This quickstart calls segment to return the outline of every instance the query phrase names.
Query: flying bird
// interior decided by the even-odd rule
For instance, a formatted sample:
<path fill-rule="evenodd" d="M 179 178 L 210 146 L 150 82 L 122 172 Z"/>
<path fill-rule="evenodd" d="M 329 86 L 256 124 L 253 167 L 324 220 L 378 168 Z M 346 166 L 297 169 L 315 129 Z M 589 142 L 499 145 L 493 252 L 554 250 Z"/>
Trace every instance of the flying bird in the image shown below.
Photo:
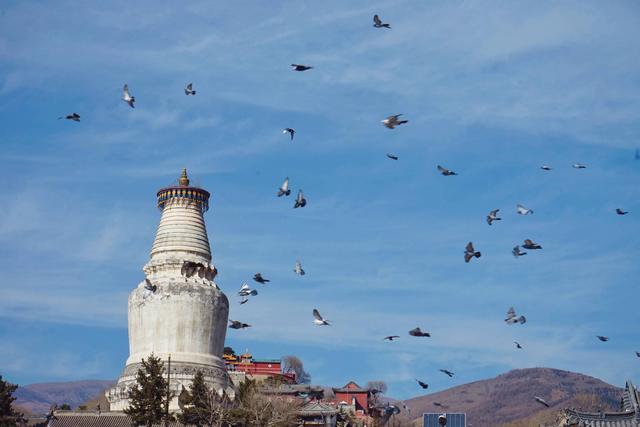
<path fill-rule="evenodd" d="M 636 353 L 636 356 L 640 358 L 640 352 L 638 351 L 634 352 Z"/>
<path fill-rule="evenodd" d="M 314 317 L 313 323 L 319 326 L 326 325 L 330 325 L 329 321 L 324 318 L 315 307 L 312 312 Z"/>
<path fill-rule="evenodd" d="M 604 336 L 597 336 L 598 339 L 603 342 L 607 342 L 609 339 L 608 337 Z"/>
<path fill-rule="evenodd" d="M 293 270 L 297 275 L 303 276 L 306 274 L 304 270 L 300 261 L 298 259 Z"/>
<path fill-rule="evenodd" d="M 155 293 L 157 289 L 157 285 L 153 285 L 151 281 L 149 279 L 145 278 L 145 287 L 144 285 L 145 290 L 147 290 Z"/>
<path fill-rule="evenodd" d="M 440 407 L 445 406 L 442 403 L 435 401 L 434 400 L 433 405 L 436 406 Z"/>
<path fill-rule="evenodd" d="M 76 122 L 80 122 L 80 115 L 74 112 L 74 113 L 61 117 L 58 118 L 59 120 L 65 118 L 63 119 L 71 120 Z"/>
<path fill-rule="evenodd" d="M 131 108 L 135 108 L 134 104 L 135 102 L 135 97 L 131 95 L 129 91 L 128 84 L 125 84 L 123 88 L 123 95 L 122 100 L 128 104 Z"/>
<path fill-rule="evenodd" d="M 387 153 L 386 156 L 390 159 L 394 160 L 398 160 L 399 158 L 398 156 L 391 154 Z"/>
<path fill-rule="evenodd" d="M 282 133 L 284 134 L 289 133 L 290 137 L 290 140 L 293 141 L 296 130 L 292 128 L 284 128 Z"/>
<path fill-rule="evenodd" d="M 258 291 L 256 290 L 252 290 L 249 286 L 248 284 L 244 283 L 243 284 L 238 292 L 238 295 L 243 297 L 254 296 L 258 295 Z"/>
<path fill-rule="evenodd" d="M 240 321 L 234 320 L 229 320 L 230 323 L 229 328 L 236 329 L 243 329 L 249 327 L 251 327 L 251 325 L 244 323 Z"/>
<path fill-rule="evenodd" d="M 426 389 L 428 388 L 428 384 L 417 379 L 416 380 L 418 384 L 422 389 Z"/>
<path fill-rule="evenodd" d="M 628 211 L 624 211 L 620 208 L 616 208 L 616 214 L 621 215 L 625 215 L 629 213 Z"/>
<path fill-rule="evenodd" d="M 292 66 L 294 71 L 298 71 L 300 72 L 309 70 L 313 68 L 312 66 L 308 66 L 300 64 L 291 64 L 291 68 Z"/>
<path fill-rule="evenodd" d="M 518 323 L 522 324 L 526 323 L 526 317 L 522 315 L 518 318 L 514 308 L 512 307 L 508 310 L 507 315 L 507 319 L 506 317 L 505 322 L 508 324 L 513 324 Z"/>
<path fill-rule="evenodd" d="M 385 127 L 390 128 L 388 129 L 393 129 L 397 126 L 407 123 L 408 123 L 408 120 L 399 120 L 399 117 L 403 115 L 401 114 L 395 114 L 397 115 L 392 115 L 381 121 Z"/>
<path fill-rule="evenodd" d="M 497 216 L 499 209 L 495 209 L 490 212 L 487 217 L 486 220 L 488 224 L 488 225 L 492 225 L 492 221 L 497 221 L 503 219 Z"/>
<path fill-rule="evenodd" d="M 573 168 L 578 169 L 585 169 L 586 167 L 586 165 L 579 163 L 574 163 L 572 166 Z"/>
<path fill-rule="evenodd" d="M 373 18 L 374 24 L 373 26 L 376 28 L 386 28 L 390 29 L 391 28 L 389 24 L 383 23 L 379 17 L 379 15 L 375 14 Z"/>
<path fill-rule="evenodd" d="M 450 176 L 457 175 L 457 173 L 451 170 L 445 168 L 440 165 L 437 165 L 437 168 L 440 173 L 445 176 Z"/>
<path fill-rule="evenodd" d="M 527 254 L 527 252 L 523 252 L 521 251 L 519 246 L 515 246 L 512 251 L 513 256 L 516 257 L 516 258 Z"/>
<path fill-rule="evenodd" d="M 466 246 L 465 248 L 464 257 L 465 262 L 467 263 L 474 257 L 478 258 L 481 257 L 481 252 L 475 250 L 473 245 L 470 241 Z"/>
<path fill-rule="evenodd" d="M 523 349 L 523 347 L 518 342 L 514 341 L 515 345 L 516 343 L 516 348 L 519 349 Z"/>
<path fill-rule="evenodd" d="M 445 374 L 450 377 L 453 377 L 455 374 L 452 372 L 446 369 L 439 369 L 439 371 Z"/>
<path fill-rule="evenodd" d="M 551 171 L 552 169 L 551 167 L 546 165 L 543 165 L 539 168 L 546 171 Z"/>
<path fill-rule="evenodd" d="M 294 206 L 294 209 L 297 208 L 305 207 L 307 203 L 307 201 L 304 197 L 303 192 L 304 191 L 300 190 L 299 191 L 296 198 Z"/>
<path fill-rule="evenodd" d="M 265 284 L 268 282 L 270 282 L 270 280 L 263 278 L 260 272 L 256 273 L 255 273 L 253 277 L 253 280 L 261 284 Z"/>
<path fill-rule="evenodd" d="M 538 244 L 529 239 L 525 239 L 523 244 L 522 247 L 529 250 L 535 250 L 542 249 L 541 245 Z"/>
<path fill-rule="evenodd" d="M 193 90 L 193 85 L 194 84 L 190 83 L 184 88 L 185 95 L 195 95 L 197 91 Z"/>
<path fill-rule="evenodd" d="M 416 327 L 408 332 L 410 336 L 419 337 L 431 337 L 431 335 L 429 332 L 425 332 L 421 331 L 420 327 Z"/>
<path fill-rule="evenodd" d="M 278 197 L 285 196 L 289 196 L 291 192 L 289 188 L 289 179 L 290 178 L 286 177 L 283 183 L 280 187 L 277 194 Z"/>
<path fill-rule="evenodd" d="M 392 335 L 394 336 L 387 336 L 382 339 L 384 340 L 393 341 L 395 339 L 400 338 L 400 336 Z"/>
<path fill-rule="evenodd" d="M 534 396 L 534 399 L 539 403 L 547 407 L 550 407 L 550 405 L 543 399 L 537 396 Z"/>
<path fill-rule="evenodd" d="M 517 207 L 517 213 L 521 215 L 527 215 L 532 214 L 535 212 L 531 209 L 527 208 L 524 206 L 520 204 L 518 204 Z"/>

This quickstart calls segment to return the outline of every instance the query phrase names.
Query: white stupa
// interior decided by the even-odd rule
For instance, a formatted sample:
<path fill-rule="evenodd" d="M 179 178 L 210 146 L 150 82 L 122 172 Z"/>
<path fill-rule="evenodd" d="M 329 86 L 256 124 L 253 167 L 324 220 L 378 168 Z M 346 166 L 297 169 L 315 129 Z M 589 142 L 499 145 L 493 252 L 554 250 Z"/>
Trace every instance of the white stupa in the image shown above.
<path fill-rule="evenodd" d="M 170 409 L 179 410 L 178 397 L 183 389 L 187 389 L 197 371 L 202 371 L 209 386 L 221 394 L 226 393 L 232 398 L 234 391 L 222 358 L 228 318 L 229 304 L 227 298 L 213 281 L 217 273 L 213 264 L 203 214 L 208 208 L 210 194 L 206 190 L 190 186 L 185 168 L 176 186 L 161 189 L 157 194 L 158 207 L 162 214 L 151 251 L 150 259 L 143 269 L 147 279 L 156 287 L 155 292 L 145 289 L 145 279 L 130 293 L 128 305 L 128 321 L 130 354 L 123 373 L 115 386 L 105 393 L 112 411 L 121 411 L 129 406 L 128 392 L 135 383 L 137 371 L 142 360 L 153 354 L 163 360 L 166 370 L 170 356 L 170 387 L 176 397 L 171 401 Z M 185 260 L 201 264 L 196 274 L 188 279 L 181 273 Z"/>

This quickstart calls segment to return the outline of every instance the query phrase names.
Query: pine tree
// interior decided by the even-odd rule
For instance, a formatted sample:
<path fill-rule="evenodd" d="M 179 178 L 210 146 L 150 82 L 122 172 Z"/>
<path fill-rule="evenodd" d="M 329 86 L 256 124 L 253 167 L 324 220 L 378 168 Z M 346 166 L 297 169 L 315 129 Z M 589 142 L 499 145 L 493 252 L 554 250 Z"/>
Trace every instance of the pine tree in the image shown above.
<path fill-rule="evenodd" d="M 167 407 L 172 395 L 167 396 L 167 381 L 164 376 L 165 371 L 163 362 L 158 358 L 151 354 L 146 361 L 142 359 L 142 367 L 138 370 L 136 378 L 136 384 L 129 393 L 130 405 L 124 412 L 131 417 L 135 426 L 145 425 L 150 427 L 154 424 L 158 424 L 164 419 L 167 412 Z"/>
<path fill-rule="evenodd" d="M 23 415 L 15 410 L 12 405 L 16 398 L 12 396 L 18 386 L 2 380 L 2 375 L 0 375 L 0 427 L 10 427 L 17 426 L 18 421 L 22 419 Z"/>
<path fill-rule="evenodd" d="M 210 401 L 209 397 L 211 392 L 204 381 L 204 375 L 199 369 L 196 373 L 184 400 L 185 407 L 179 417 L 180 420 L 183 424 L 192 425 L 199 427 L 206 424 L 210 410 Z"/>

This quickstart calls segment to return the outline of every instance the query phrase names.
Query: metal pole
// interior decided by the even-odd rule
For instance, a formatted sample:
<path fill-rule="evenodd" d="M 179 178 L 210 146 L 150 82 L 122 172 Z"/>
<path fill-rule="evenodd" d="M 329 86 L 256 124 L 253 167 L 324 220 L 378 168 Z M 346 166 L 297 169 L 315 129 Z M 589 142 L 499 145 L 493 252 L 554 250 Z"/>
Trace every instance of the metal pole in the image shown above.
<path fill-rule="evenodd" d="M 166 400 L 165 415 L 164 425 L 167 426 L 168 424 L 169 415 L 170 393 L 170 383 L 171 361 L 171 357 L 169 354 L 168 359 L 167 380 Z"/>

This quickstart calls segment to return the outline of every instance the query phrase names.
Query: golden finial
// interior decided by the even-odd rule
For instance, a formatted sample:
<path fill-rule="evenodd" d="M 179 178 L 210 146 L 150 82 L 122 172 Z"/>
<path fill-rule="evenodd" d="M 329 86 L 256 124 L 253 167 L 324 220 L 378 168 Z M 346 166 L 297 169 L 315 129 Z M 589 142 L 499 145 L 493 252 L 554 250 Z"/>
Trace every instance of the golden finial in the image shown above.
<path fill-rule="evenodd" d="M 185 187 L 189 186 L 190 181 L 187 175 L 187 171 L 186 168 L 183 168 L 182 171 L 181 176 L 178 181 L 179 185 L 181 186 L 185 186 Z"/>

